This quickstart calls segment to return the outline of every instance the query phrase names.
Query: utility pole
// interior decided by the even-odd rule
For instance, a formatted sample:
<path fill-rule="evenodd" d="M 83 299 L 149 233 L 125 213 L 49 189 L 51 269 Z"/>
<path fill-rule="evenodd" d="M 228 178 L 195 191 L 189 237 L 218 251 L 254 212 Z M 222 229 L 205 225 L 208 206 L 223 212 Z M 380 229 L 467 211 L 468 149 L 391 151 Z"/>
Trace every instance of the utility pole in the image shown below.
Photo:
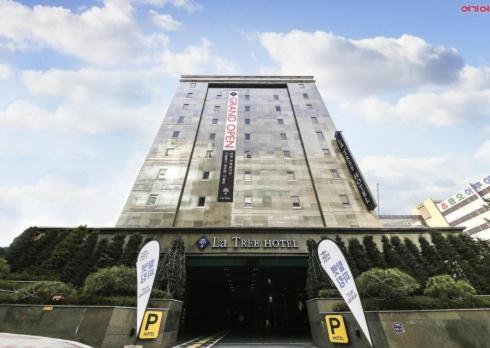
<path fill-rule="evenodd" d="M 377 190 L 377 211 L 379 217 L 380 214 L 380 203 L 379 188 L 379 183 L 376 184 Z"/>

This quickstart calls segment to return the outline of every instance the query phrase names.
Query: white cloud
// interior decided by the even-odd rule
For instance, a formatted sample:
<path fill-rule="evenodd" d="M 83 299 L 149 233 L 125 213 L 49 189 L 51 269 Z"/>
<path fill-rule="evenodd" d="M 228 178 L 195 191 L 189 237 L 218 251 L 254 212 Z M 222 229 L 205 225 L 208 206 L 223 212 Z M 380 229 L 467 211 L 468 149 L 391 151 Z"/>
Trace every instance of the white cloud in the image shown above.
<path fill-rule="evenodd" d="M 477 149 L 474 155 L 476 159 L 480 159 L 490 164 L 490 140 L 487 140 Z"/>
<path fill-rule="evenodd" d="M 5 79 L 9 79 L 12 73 L 10 68 L 8 65 L 4 64 L 0 64 L 0 80 Z"/>
<path fill-rule="evenodd" d="M 139 28 L 132 15 L 133 10 L 129 0 L 105 0 L 102 7 L 94 6 L 77 15 L 66 8 L 37 5 L 32 8 L 19 3 L 7 0 L 0 0 L 0 35 L 6 42 L 2 43 L 3 46 L 13 46 L 17 49 L 25 49 L 33 47 L 48 47 L 62 53 L 78 57 L 87 61 L 101 64 L 144 60 L 155 51 L 161 50 L 168 41 L 168 37 L 160 33 L 144 35 Z"/>
<path fill-rule="evenodd" d="M 182 25 L 179 21 L 175 20 L 171 15 L 167 14 L 160 14 L 154 10 L 150 10 L 149 15 L 153 23 L 164 30 L 169 31 L 178 31 L 181 29 Z"/>
<path fill-rule="evenodd" d="M 135 0 L 135 2 L 141 2 L 141 3 L 150 5 L 158 7 L 162 7 L 168 5 L 183 9 L 190 13 L 201 10 L 202 6 L 199 4 L 191 0 Z"/>
<path fill-rule="evenodd" d="M 376 183 L 380 183 L 381 214 L 410 214 L 411 209 L 427 198 L 444 199 L 461 189 L 467 181 L 473 177 L 471 161 L 452 157 L 397 158 L 390 156 L 366 156 L 360 162 L 360 167 L 373 188 Z"/>
<path fill-rule="evenodd" d="M 319 85 L 329 97 L 336 96 L 368 95 L 390 91 L 394 89 L 412 88 L 430 84 L 448 84 L 457 80 L 459 73 L 463 66 L 463 60 L 457 51 L 452 48 L 431 45 L 419 37 L 404 35 L 398 38 L 378 37 L 356 40 L 346 38 L 322 31 L 308 32 L 296 30 L 286 33 L 280 33 L 268 32 L 259 34 L 259 40 L 268 53 L 279 65 L 279 74 L 311 74 L 316 76 Z"/>

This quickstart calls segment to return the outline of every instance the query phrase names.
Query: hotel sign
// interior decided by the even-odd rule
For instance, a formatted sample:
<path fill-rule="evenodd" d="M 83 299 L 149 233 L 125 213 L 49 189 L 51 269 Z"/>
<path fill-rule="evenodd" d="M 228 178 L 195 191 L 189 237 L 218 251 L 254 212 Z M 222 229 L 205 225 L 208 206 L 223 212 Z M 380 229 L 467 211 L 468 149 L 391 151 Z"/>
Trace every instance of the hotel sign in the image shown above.
<path fill-rule="evenodd" d="M 233 202 L 234 180 L 236 149 L 238 118 L 238 92 L 234 91 L 231 91 L 228 96 L 228 103 L 226 111 L 225 130 L 224 134 L 223 149 L 219 185 L 218 202 Z"/>
<path fill-rule="evenodd" d="M 369 211 L 376 209 L 377 205 L 364 179 L 360 170 L 349 149 L 347 144 L 344 139 L 341 131 L 336 131 L 335 136 L 338 146 L 340 150 L 343 155 L 350 172 L 354 180 L 362 199 Z"/>
<path fill-rule="evenodd" d="M 213 249 L 229 249 L 227 248 L 236 249 L 298 249 L 298 242 L 294 239 L 257 239 L 245 238 L 238 236 L 232 236 L 229 238 L 225 238 L 213 236 L 208 240 L 207 236 L 203 236 L 196 241 L 197 248 L 202 251 L 209 246 Z"/>

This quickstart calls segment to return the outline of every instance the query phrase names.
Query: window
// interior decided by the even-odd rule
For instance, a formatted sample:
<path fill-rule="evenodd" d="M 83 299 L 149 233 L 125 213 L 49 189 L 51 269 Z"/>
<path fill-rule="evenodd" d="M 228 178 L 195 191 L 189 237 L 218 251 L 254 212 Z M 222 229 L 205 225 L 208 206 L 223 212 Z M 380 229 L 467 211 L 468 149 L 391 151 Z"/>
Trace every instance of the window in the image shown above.
<path fill-rule="evenodd" d="M 167 170 L 168 169 L 160 169 L 157 175 L 157 179 L 165 179 L 166 174 Z"/>
<path fill-rule="evenodd" d="M 303 83 L 299 83 L 299 87 L 302 88 L 304 88 L 304 84 Z"/>
<path fill-rule="evenodd" d="M 279 106 L 275 106 L 275 110 L 278 112 L 282 111 L 281 110 L 281 107 Z"/>
<path fill-rule="evenodd" d="M 313 110 L 313 105 L 311 104 L 306 104 L 308 110 Z"/>
<path fill-rule="evenodd" d="M 189 106 L 189 104 L 183 104 L 183 110 L 188 110 Z"/>
<path fill-rule="evenodd" d="M 250 95 L 249 94 L 245 94 L 244 96 L 246 101 L 247 99 L 247 101 L 250 100 Z"/>
<path fill-rule="evenodd" d="M 309 95 L 307 93 L 303 93 L 303 98 L 305 99 L 309 99 Z"/>
<path fill-rule="evenodd" d="M 284 150 L 283 152 L 284 158 L 291 158 L 291 154 L 289 150 Z"/>
<path fill-rule="evenodd" d="M 325 138 L 322 131 L 317 131 L 316 133 L 319 140 L 325 140 Z"/>
<path fill-rule="evenodd" d="M 421 205 L 417 206 L 417 209 L 421 214 L 424 219 L 428 219 L 431 218 L 431 215 L 429 211 L 425 206 L 426 205 L 420 204 Z"/>
<path fill-rule="evenodd" d="M 278 99 L 279 101 L 279 96 L 277 95 L 273 95 L 273 99 L 277 101 Z"/>
<path fill-rule="evenodd" d="M 287 171 L 287 180 L 290 181 L 294 181 L 296 180 L 295 177 L 294 171 Z"/>
<path fill-rule="evenodd" d="M 249 133 L 245 133 L 245 140 L 251 140 L 251 134 Z"/>
<path fill-rule="evenodd" d="M 283 125 L 284 124 L 284 120 L 282 118 L 278 118 L 280 119 L 277 119 L 277 121 L 279 125 Z"/>
<path fill-rule="evenodd" d="M 210 175 L 210 172 L 208 171 L 203 171 L 202 175 L 202 179 L 204 180 L 208 180 Z"/>
<path fill-rule="evenodd" d="M 206 153 L 206 158 L 212 158 L 213 156 L 213 151 L 211 150 L 207 150 Z"/>
<path fill-rule="evenodd" d="M 351 205 L 350 204 L 348 196 L 346 194 L 343 194 L 339 195 L 340 200 L 342 204 L 342 205 L 347 206 Z"/>
<path fill-rule="evenodd" d="M 167 148 L 165 154 L 165 156 L 169 156 L 174 154 L 174 148 Z"/>
<path fill-rule="evenodd" d="M 196 83 L 194 82 L 193 81 L 190 85 L 190 88 L 195 88 L 196 87 Z"/>
<path fill-rule="evenodd" d="M 217 124 L 218 123 L 218 119 L 217 118 L 213 118 L 212 120 L 212 124 Z"/>
<path fill-rule="evenodd" d="M 329 149 L 327 148 L 323 148 L 322 150 L 325 157 L 330 157 L 331 155 L 331 153 Z"/>
<path fill-rule="evenodd" d="M 184 122 L 184 117 L 182 116 L 181 115 L 178 119 L 178 123 L 181 124 Z"/>
<path fill-rule="evenodd" d="M 205 205 L 206 197 L 204 196 L 199 196 L 197 204 L 198 207 L 204 207 Z"/>
<path fill-rule="evenodd" d="M 147 201 L 147 205 L 155 205 L 157 200 L 158 195 L 156 194 L 150 194 Z"/>
<path fill-rule="evenodd" d="M 251 119 L 249 118 L 245 118 L 245 124 L 250 125 Z"/>
<path fill-rule="evenodd" d="M 332 178 L 339 179 L 340 177 L 339 173 L 337 169 L 330 169 L 330 171 Z"/>
<path fill-rule="evenodd" d="M 245 111 L 250 111 L 250 106 L 249 105 L 245 105 L 244 108 Z"/>
<path fill-rule="evenodd" d="M 217 94 L 216 97 L 216 99 L 221 99 L 222 98 L 222 94 Z"/>
<path fill-rule="evenodd" d="M 293 208 L 300 208 L 300 203 L 299 196 L 291 196 L 291 200 Z"/>
<path fill-rule="evenodd" d="M 248 170 L 244 172 L 244 181 L 252 181 L 252 172 Z"/>
<path fill-rule="evenodd" d="M 312 123 L 314 124 L 318 124 L 318 118 L 316 117 L 311 117 Z"/>
<path fill-rule="evenodd" d="M 214 107 L 214 111 L 217 112 L 220 110 L 220 106 L 219 105 L 215 105 Z"/>
<path fill-rule="evenodd" d="M 172 137 L 173 139 L 177 139 L 179 137 L 180 133 L 180 131 L 173 131 Z"/>
<path fill-rule="evenodd" d="M 281 140 L 287 140 L 287 136 L 286 133 L 280 133 L 280 136 Z"/>
<path fill-rule="evenodd" d="M 193 93 L 192 92 L 188 92 L 186 96 L 188 97 L 186 98 L 192 98 L 193 97 Z"/>
<path fill-rule="evenodd" d="M 212 140 L 214 140 L 216 136 L 216 133 L 210 133 L 209 135 L 209 139 Z"/>
<path fill-rule="evenodd" d="M 245 150 L 245 158 L 250 159 L 252 158 L 252 152 L 249 150 Z"/>
<path fill-rule="evenodd" d="M 252 206 L 252 196 L 245 196 L 244 199 L 244 207 L 247 208 L 251 208 Z"/>

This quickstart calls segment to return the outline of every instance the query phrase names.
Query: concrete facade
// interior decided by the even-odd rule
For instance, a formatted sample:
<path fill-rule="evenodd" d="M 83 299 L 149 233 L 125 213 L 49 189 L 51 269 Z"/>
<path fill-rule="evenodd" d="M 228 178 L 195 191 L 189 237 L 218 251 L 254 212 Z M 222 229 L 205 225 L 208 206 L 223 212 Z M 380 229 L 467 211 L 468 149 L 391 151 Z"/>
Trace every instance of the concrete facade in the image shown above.
<path fill-rule="evenodd" d="M 158 133 L 140 171 L 117 223 L 118 227 L 234 227 L 247 226 L 276 227 L 381 227 L 378 217 L 366 208 L 357 190 L 356 185 L 338 148 L 334 137 L 335 127 L 311 76 L 183 76 Z M 237 91 L 239 100 L 234 199 L 232 203 L 217 202 L 227 100 L 229 91 Z M 206 197 L 204 206 L 198 207 L 199 197 Z M 292 206 L 296 198 L 300 205 Z"/>

